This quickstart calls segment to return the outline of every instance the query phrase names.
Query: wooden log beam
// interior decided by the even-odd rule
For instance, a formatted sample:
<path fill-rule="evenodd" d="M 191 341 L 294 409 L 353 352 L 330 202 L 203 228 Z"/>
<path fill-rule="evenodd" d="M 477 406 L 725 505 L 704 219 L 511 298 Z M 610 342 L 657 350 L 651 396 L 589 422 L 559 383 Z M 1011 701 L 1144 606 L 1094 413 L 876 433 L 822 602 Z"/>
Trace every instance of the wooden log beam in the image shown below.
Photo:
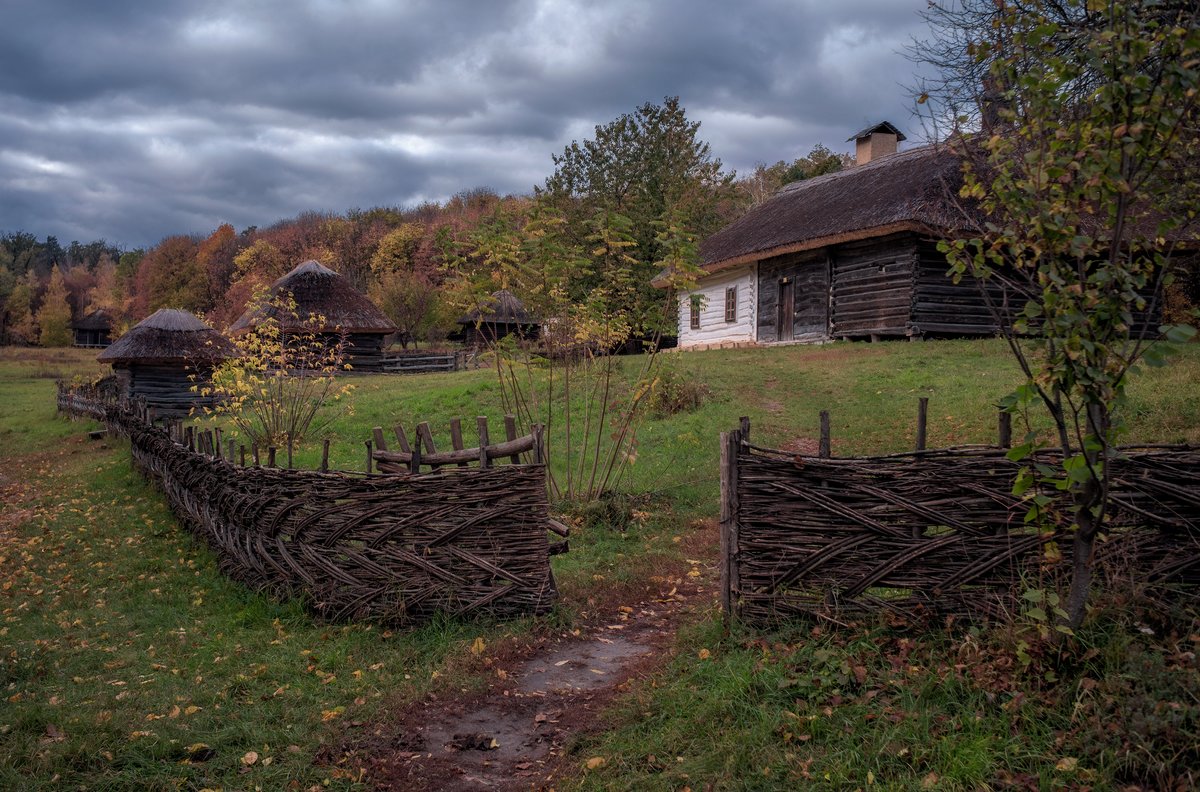
<path fill-rule="evenodd" d="M 419 463 L 430 465 L 455 465 L 461 462 L 468 462 L 482 459 L 485 453 L 487 461 L 531 451 L 534 447 L 534 435 L 528 435 L 517 439 L 488 446 L 422 454 Z M 375 460 L 392 464 L 410 464 L 416 453 L 377 450 L 372 453 Z"/>

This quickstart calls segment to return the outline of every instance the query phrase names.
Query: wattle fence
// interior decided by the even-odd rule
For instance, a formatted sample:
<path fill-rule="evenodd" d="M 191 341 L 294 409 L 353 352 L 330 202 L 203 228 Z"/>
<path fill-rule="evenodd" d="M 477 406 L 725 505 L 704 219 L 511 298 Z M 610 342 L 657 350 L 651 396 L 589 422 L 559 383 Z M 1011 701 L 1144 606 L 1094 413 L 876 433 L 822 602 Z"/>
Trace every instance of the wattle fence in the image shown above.
<path fill-rule="evenodd" d="M 177 518 L 214 548 L 223 572 L 244 584 L 279 597 L 300 597 L 319 615 L 336 620 L 371 620 L 400 625 L 422 622 L 435 614 L 515 616 L 549 610 L 556 596 L 550 565 L 549 520 L 544 465 L 539 462 L 481 467 L 447 467 L 428 473 L 386 475 L 300 470 L 237 464 L 232 453 L 221 454 L 220 443 L 152 425 L 135 406 L 119 405 L 103 387 L 59 385 L 59 412 L 103 421 L 111 431 L 128 436 L 135 465 L 160 486 Z"/>
<path fill-rule="evenodd" d="M 1018 467 L 1000 446 L 921 451 L 873 458 L 831 458 L 824 438 L 824 456 L 807 456 L 754 446 L 749 441 L 749 425 L 745 420 L 739 429 L 721 435 L 722 522 L 721 539 L 722 600 L 726 613 L 749 623 L 765 624 L 802 614 L 837 620 L 863 613 L 889 611 L 906 616 L 952 614 L 989 618 L 1017 612 L 1020 590 L 1055 582 L 1070 568 L 1071 536 L 1065 527 L 1044 531 L 1023 521 L 1029 505 L 1010 493 Z M 1194 595 L 1200 588 L 1200 449 L 1181 447 L 1123 450 L 1111 464 L 1112 508 L 1108 532 L 1096 551 L 1100 570 L 1117 573 L 1141 586 L 1181 587 Z M 1063 499 L 1057 505 L 1064 516 L 1070 509 Z"/>

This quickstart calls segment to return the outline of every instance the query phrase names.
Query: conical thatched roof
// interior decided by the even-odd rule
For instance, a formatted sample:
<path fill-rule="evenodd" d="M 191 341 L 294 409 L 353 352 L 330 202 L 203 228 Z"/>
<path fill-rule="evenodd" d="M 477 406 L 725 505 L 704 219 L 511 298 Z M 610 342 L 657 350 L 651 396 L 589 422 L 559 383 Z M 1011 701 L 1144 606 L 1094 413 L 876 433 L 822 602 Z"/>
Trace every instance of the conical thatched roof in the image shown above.
<path fill-rule="evenodd" d="M 237 355 L 237 350 L 231 342 L 194 315 L 184 310 L 162 308 L 140 322 L 100 354 L 96 359 L 101 362 L 116 363 L 209 362 L 215 362 Z"/>
<path fill-rule="evenodd" d="M 113 318 L 108 309 L 102 308 L 98 308 L 82 317 L 71 324 L 72 329 L 79 330 L 111 330 L 113 323 Z"/>
<path fill-rule="evenodd" d="M 480 323 L 525 325 L 532 324 L 536 321 L 531 317 L 520 300 L 507 290 L 500 290 L 492 293 L 490 302 L 464 315 L 458 320 L 458 324 L 471 325 Z"/>
<path fill-rule="evenodd" d="M 309 260 L 299 265 L 274 283 L 271 288 L 272 295 L 287 291 L 293 295 L 301 318 L 316 314 L 324 317 L 328 328 L 348 333 L 383 334 L 395 332 L 397 328 L 368 298 L 353 288 L 346 278 L 314 260 Z M 250 308 L 229 329 L 234 332 L 249 329 L 261 318 L 263 312 Z M 297 324 L 291 317 L 275 317 L 281 319 L 285 330 L 303 330 L 310 329 Z M 267 315 L 275 313 L 268 309 Z"/>

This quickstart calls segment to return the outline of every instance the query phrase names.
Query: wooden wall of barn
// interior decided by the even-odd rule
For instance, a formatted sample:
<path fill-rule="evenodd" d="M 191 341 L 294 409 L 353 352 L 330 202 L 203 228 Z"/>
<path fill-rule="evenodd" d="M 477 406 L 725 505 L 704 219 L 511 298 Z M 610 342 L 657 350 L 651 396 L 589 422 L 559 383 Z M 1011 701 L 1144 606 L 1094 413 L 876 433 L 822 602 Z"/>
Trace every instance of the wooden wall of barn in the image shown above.
<path fill-rule="evenodd" d="M 869 336 L 903 336 L 909 333 L 918 255 L 916 237 L 907 233 L 839 245 L 834 248 L 833 281 L 832 337 L 845 338 Z"/>
<path fill-rule="evenodd" d="M 773 343 L 781 341 L 815 341 L 827 339 L 829 329 L 829 274 L 830 262 L 827 250 L 784 255 L 759 261 L 757 338 L 762 343 Z M 785 326 L 780 337 L 781 309 L 780 301 L 785 279 L 791 284 L 793 306 L 790 339 Z"/>
<path fill-rule="evenodd" d="M 936 240 L 920 240 L 917 245 L 918 271 L 912 309 L 911 323 L 915 334 L 930 336 L 992 335 L 999 331 L 986 300 L 979 280 L 965 275 L 957 285 L 947 274 L 949 265 L 944 254 L 938 251 Z M 992 297 L 998 306 L 1001 297 L 998 288 L 991 287 Z"/>
<path fill-rule="evenodd" d="M 211 367 L 194 368 L 181 362 L 152 364 L 146 363 L 114 364 L 121 399 L 143 398 L 155 417 L 179 417 L 188 415 L 193 408 L 200 409 L 213 406 L 214 400 L 191 390 L 193 386 L 202 387 L 208 383 L 211 375 Z"/>

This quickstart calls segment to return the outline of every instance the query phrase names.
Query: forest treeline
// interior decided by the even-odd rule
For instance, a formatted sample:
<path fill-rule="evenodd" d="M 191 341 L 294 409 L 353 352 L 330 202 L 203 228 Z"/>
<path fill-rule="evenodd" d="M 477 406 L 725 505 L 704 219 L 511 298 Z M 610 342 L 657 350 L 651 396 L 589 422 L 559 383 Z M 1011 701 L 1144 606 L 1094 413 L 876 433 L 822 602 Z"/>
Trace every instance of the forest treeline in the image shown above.
<path fill-rule="evenodd" d="M 662 300 L 649 283 L 667 260 L 695 258 L 698 241 L 768 197 L 784 183 L 845 168 L 851 159 L 817 144 L 806 157 L 760 166 L 743 178 L 724 170 L 674 97 L 660 104 L 648 103 L 596 129 L 595 138 L 573 143 L 553 157 L 554 173 L 528 195 L 500 195 L 485 186 L 464 190 L 444 202 L 428 202 L 412 208 L 382 207 L 349 210 L 343 214 L 307 212 L 264 228 L 221 225 L 207 235 L 170 235 L 148 249 L 127 249 L 103 240 L 62 246 L 53 235 L 41 240 L 24 230 L 0 234 L 0 343 L 63 345 L 71 343 L 70 322 L 102 308 L 114 316 L 117 334 L 161 307 L 183 308 L 205 316 L 214 327 L 224 328 L 241 314 L 254 294 L 299 263 L 313 258 L 343 274 L 377 303 L 400 329 L 399 342 L 442 340 L 464 310 L 497 288 L 515 288 L 525 259 L 550 256 L 588 276 L 562 280 L 583 300 L 583 288 L 601 289 L 610 301 L 614 279 L 627 285 L 620 296 L 633 313 L 646 317 L 649 303 Z"/>

